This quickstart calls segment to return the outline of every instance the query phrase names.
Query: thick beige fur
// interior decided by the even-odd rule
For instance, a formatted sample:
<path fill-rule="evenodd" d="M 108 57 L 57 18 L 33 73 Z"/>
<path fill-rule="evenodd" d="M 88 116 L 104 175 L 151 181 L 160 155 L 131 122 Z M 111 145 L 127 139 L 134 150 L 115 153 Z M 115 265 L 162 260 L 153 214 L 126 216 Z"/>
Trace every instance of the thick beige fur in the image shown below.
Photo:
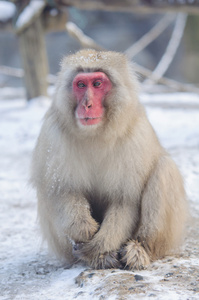
<path fill-rule="evenodd" d="M 61 71 L 57 80 L 57 86 L 53 103 L 46 115 L 34 153 L 32 167 L 32 181 L 37 191 L 38 201 L 38 214 L 43 235 L 54 252 L 68 263 L 72 263 L 79 259 L 88 263 L 91 267 L 98 268 L 118 267 L 123 265 L 132 269 L 140 269 L 147 266 L 151 260 L 162 257 L 179 244 L 183 233 L 187 210 L 186 199 L 181 176 L 175 164 L 169 155 L 161 146 L 146 116 L 145 111 L 138 99 L 138 84 L 131 64 L 124 55 L 114 52 L 97 52 L 93 50 L 83 50 L 62 60 Z M 72 82 L 75 75 L 79 72 L 100 71 L 107 74 L 114 86 L 105 99 L 105 116 L 100 124 L 88 126 L 81 126 L 75 118 L 76 103 L 72 91 Z"/>

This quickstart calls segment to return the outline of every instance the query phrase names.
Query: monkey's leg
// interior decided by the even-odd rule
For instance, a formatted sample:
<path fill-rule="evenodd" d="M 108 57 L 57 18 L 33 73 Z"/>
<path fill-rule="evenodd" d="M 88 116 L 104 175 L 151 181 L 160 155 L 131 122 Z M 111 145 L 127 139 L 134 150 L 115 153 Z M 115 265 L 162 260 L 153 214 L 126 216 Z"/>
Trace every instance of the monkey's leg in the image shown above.
<path fill-rule="evenodd" d="M 116 268 L 121 266 L 121 265 L 118 259 L 118 251 L 123 243 L 125 243 L 132 235 L 133 228 L 135 228 L 137 221 L 136 217 L 137 213 L 137 209 L 134 204 L 129 205 L 129 203 L 116 204 L 112 203 L 112 204 L 107 211 L 104 219 L 101 225 L 100 229 L 88 243 L 78 244 L 74 249 L 74 254 L 80 259 L 87 262 L 90 266 L 96 269 L 112 268 Z"/>
<path fill-rule="evenodd" d="M 57 196 L 53 199 L 48 199 L 48 202 L 43 200 L 39 196 L 38 208 L 38 212 L 41 226 L 44 236 L 47 240 L 51 248 L 56 252 L 58 256 L 68 259 L 68 257 L 72 259 L 72 244 L 74 243 L 85 242 L 92 238 L 98 229 L 99 225 L 91 216 L 89 203 L 87 201 L 82 195 L 76 194 L 64 194 L 59 196 Z"/>
<path fill-rule="evenodd" d="M 149 263 L 152 260 L 163 257 L 168 254 L 171 249 L 179 244 L 183 232 L 187 209 L 186 204 L 186 199 L 181 176 L 174 162 L 166 155 L 160 159 L 148 180 L 148 182 L 143 193 L 141 201 L 141 210 L 140 223 L 137 231 L 132 241 L 128 242 L 126 246 L 121 250 L 122 262 L 131 269 L 141 269 L 146 267 Z"/>

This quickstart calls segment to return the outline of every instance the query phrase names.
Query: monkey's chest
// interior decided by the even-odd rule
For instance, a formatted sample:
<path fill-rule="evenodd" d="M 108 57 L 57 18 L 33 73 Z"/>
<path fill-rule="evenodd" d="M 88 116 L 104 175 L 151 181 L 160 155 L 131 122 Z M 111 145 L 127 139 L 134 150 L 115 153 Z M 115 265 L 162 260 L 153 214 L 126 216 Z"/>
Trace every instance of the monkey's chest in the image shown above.
<path fill-rule="evenodd" d="M 143 176 L 141 176 L 137 166 L 133 159 L 128 159 L 130 155 L 125 154 L 124 148 L 120 151 L 107 155 L 102 155 L 101 153 L 94 155 L 91 150 L 87 151 L 82 151 L 80 155 L 75 155 L 75 160 L 73 156 L 68 162 L 67 175 L 65 179 L 74 190 L 84 191 L 88 194 L 92 207 L 93 198 L 96 198 L 98 203 L 105 202 L 110 202 L 131 197 L 135 199 L 139 196 L 142 184 L 142 180 Z"/>

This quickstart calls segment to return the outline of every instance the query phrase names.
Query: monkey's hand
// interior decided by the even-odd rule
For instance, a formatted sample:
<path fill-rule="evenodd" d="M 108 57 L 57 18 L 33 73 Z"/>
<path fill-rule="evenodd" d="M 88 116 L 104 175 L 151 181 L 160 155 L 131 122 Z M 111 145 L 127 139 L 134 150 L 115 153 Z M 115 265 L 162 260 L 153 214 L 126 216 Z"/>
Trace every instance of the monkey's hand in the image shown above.
<path fill-rule="evenodd" d="M 85 242 L 91 239 L 95 234 L 98 231 L 99 225 L 92 217 L 91 215 L 87 214 L 87 216 L 82 216 L 74 220 L 71 224 L 69 228 L 69 233 L 70 231 L 69 237 L 77 243 Z"/>
<path fill-rule="evenodd" d="M 143 246 L 138 241 L 132 240 L 133 241 L 129 241 L 120 251 L 121 259 L 121 261 L 126 269 L 127 268 L 131 270 L 135 269 L 139 270 L 144 269 L 150 264 L 150 259 Z"/>
<path fill-rule="evenodd" d="M 99 253 L 96 248 L 92 246 L 92 242 L 90 243 L 76 243 L 73 247 L 73 255 L 80 260 L 84 261 L 91 267 L 95 269 L 103 269 L 116 268 L 120 268 L 121 266 L 120 261 L 119 263 L 118 255 L 117 251 L 112 251 L 103 253 Z"/>
<path fill-rule="evenodd" d="M 130 237 L 132 233 L 133 222 L 132 211 L 131 207 L 127 205 L 118 205 L 120 204 L 110 206 L 106 213 L 102 223 L 98 232 L 94 235 L 92 239 L 85 243 L 75 245 L 73 252 L 73 255 L 79 259 L 86 262 L 90 266 L 96 269 L 115 268 L 119 268 L 121 264 L 118 256 L 118 252 L 121 247 Z"/>

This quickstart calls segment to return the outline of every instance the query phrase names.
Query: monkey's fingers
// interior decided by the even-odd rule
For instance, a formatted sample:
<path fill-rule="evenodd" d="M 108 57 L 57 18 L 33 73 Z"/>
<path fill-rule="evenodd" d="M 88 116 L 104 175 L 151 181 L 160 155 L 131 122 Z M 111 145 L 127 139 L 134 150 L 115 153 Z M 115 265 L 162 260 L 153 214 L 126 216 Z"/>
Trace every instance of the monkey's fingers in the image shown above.
<path fill-rule="evenodd" d="M 121 262 L 124 266 L 126 268 L 131 270 L 135 269 L 139 270 L 144 269 L 150 264 L 150 259 L 148 255 L 145 250 L 139 242 L 133 240 L 129 242 L 120 250 Z"/>
<path fill-rule="evenodd" d="M 91 239 L 99 229 L 99 224 L 86 212 L 83 216 L 74 222 L 73 223 L 70 227 L 69 229 L 70 233 L 70 238 L 76 242 L 78 243 L 85 242 Z"/>
<path fill-rule="evenodd" d="M 81 256 L 81 250 L 83 246 L 85 243 L 74 243 L 73 245 L 72 252 L 75 257 L 78 258 Z"/>

